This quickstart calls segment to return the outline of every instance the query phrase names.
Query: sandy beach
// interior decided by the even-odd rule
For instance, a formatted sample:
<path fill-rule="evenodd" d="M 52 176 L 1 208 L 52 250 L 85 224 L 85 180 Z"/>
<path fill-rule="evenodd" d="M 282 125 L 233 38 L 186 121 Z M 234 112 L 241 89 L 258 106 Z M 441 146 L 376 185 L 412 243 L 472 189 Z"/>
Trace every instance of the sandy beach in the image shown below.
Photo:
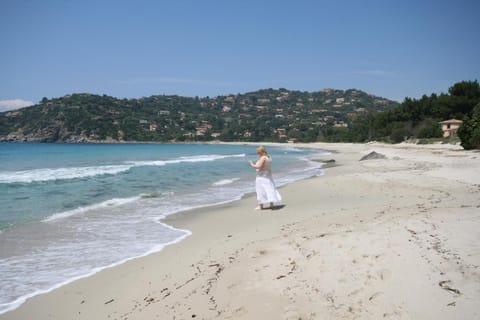
<path fill-rule="evenodd" d="M 317 143 L 297 146 L 329 150 L 333 153 L 318 160 L 335 160 L 326 165 L 325 175 L 290 184 L 280 189 L 285 205 L 272 210 L 255 211 L 256 201 L 253 195 L 229 204 L 172 215 L 164 222 L 177 228 L 190 230 L 193 234 L 181 242 L 166 247 L 160 252 L 122 264 L 69 284 L 51 292 L 31 298 L 16 310 L 0 315 L 0 319 L 30 320 L 57 319 L 293 319 L 480 319 L 480 166 L 480 151 L 463 151 L 460 146 L 448 145 L 328 144 Z M 385 157 L 358 161 L 373 151 Z"/>

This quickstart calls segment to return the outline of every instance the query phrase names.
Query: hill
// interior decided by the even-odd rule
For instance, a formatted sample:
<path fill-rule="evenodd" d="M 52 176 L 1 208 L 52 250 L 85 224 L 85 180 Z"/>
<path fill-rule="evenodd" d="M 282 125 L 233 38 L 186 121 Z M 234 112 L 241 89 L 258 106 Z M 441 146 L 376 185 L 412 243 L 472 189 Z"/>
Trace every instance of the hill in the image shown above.
<path fill-rule="evenodd" d="M 18 110 L 0 113 L 0 141 L 31 142 L 114 142 L 145 141 L 168 142 L 221 140 L 226 141 L 281 141 L 294 140 L 307 142 L 320 140 L 330 128 L 347 128 L 360 114 L 390 110 L 399 103 L 354 89 L 346 90 L 326 89 L 316 92 L 293 91 L 285 89 L 266 89 L 243 94 L 199 98 L 170 95 L 158 95 L 137 99 L 120 99 L 106 95 L 74 94 L 52 99 L 43 98 L 40 104 Z"/>
<path fill-rule="evenodd" d="M 354 119 L 348 130 L 332 132 L 327 138 L 331 140 L 357 142 L 364 142 L 373 140 L 397 143 L 409 139 L 422 139 L 441 138 L 443 133 L 438 122 L 451 119 L 464 120 L 464 123 L 458 133 L 464 147 L 464 140 L 469 139 L 473 133 L 473 140 L 466 145 L 480 145 L 480 124 L 477 119 L 480 114 L 480 86 L 477 80 L 474 81 L 463 81 L 456 83 L 450 87 L 447 93 L 424 95 L 419 99 L 406 98 L 401 104 L 385 112 L 372 114 L 365 113 Z"/>

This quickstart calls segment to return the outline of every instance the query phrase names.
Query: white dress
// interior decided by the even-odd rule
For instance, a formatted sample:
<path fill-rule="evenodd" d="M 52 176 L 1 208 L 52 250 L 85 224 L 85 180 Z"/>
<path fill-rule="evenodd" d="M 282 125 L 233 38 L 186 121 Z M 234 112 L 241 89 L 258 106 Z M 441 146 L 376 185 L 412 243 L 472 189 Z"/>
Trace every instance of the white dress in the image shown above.
<path fill-rule="evenodd" d="M 267 157 L 262 168 L 263 169 L 257 169 L 256 184 L 255 182 L 256 188 L 257 199 L 259 204 L 274 203 L 280 203 L 282 199 L 280 194 L 277 190 L 274 182 L 272 176 L 272 161 L 271 157 Z"/>

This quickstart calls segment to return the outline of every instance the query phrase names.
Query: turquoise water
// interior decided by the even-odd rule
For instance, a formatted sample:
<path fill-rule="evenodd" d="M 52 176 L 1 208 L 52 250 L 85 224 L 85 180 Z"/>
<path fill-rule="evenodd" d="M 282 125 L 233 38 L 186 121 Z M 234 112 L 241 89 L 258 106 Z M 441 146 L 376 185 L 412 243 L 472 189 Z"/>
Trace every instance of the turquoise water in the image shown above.
<path fill-rule="evenodd" d="M 18 144 L 0 143 L 0 275 L 0 313 L 10 310 L 24 302 L 26 298 L 47 291 L 76 279 L 95 273 L 104 268 L 159 250 L 168 244 L 176 242 L 190 235 L 190 231 L 176 229 L 161 222 L 165 216 L 189 209 L 233 201 L 254 190 L 255 172 L 248 165 L 247 161 L 256 159 L 255 146 L 211 144 L 206 145 L 196 144 L 125 144 Z M 307 159 L 320 152 L 287 146 L 268 148 L 274 160 L 274 180 L 280 185 L 322 173 L 320 165 Z"/>

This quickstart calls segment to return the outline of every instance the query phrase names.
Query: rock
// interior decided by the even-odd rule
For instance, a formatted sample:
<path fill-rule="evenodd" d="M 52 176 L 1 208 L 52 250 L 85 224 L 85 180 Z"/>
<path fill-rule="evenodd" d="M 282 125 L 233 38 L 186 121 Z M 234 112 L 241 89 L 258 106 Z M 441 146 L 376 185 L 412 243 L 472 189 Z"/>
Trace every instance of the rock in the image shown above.
<path fill-rule="evenodd" d="M 359 161 L 367 160 L 378 159 L 386 159 L 387 157 L 385 155 L 378 153 L 374 151 L 373 151 L 368 154 L 362 157 Z"/>

